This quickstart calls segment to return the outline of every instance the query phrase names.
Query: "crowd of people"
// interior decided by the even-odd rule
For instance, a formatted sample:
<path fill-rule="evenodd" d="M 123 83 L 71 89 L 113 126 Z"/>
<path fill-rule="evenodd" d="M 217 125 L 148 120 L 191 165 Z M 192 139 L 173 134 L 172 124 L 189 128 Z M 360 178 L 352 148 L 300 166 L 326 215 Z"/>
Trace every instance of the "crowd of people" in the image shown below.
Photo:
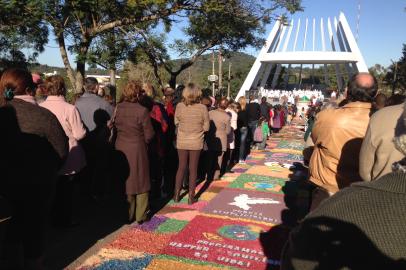
<path fill-rule="evenodd" d="M 345 100 L 341 101 L 332 96 L 330 103 L 323 103 L 324 98 L 321 93 L 298 90 L 291 92 L 272 90 L 262 94 L 261 102 L 256 102 L 255 96 L 240 97 L 236 102 L 223 97 L 203 96 L 200 88 L 192 82 L 182 88 L 182 98 L 175 97 L 176 91 L 169 87 L 158 91 L 152 84 L 128 81 L 117 104 L 100 96 L 100 86 L 95 78 L 89 77 L 84 80 L 84 92 L 70 104 L 65 100 L 66 86 L 62 76 L 54 75 L 42 81 L 27 71 L 20 69 L 8 69 L 2 73 L 0 81 L 0 118 L 5 128 L 1 138 L 3 161 L 0 166 L 3 175 L 0 184 L 0 203 L 9 204 L 11 218 L 7 224 L 5 238 L 7 249 L 0 250 L 5 257 L 21 252 L 23 259 L 18 261 L 23 269 L 41 269 L 43 229 L 50 208 L 52 223 L 56 226 L 70 226 L 72 222 L 72 198 L 76 180 L 86 178 L 89 183 L 89 194 L 98 200 L 103 196 L 108 179 L 122 184 L 128 207 L 128 222 L 142 223 L 150 219 L 150 205 L 152 200 L 170 198 L 177 204 L 186 193 L 188 204 L 197 202 L 196 185 L 202 181 L 216 181 L 236 163 L 244 163 L 250 149 L 265 149 L 267 139 L 297 117 L 307 120 L 305 159 L 308 163 L 310 181 L 314 186 L 310 215 L 293 232 L 283 254 L 282 269 L 314 269 L 301 258 L 320 256 L 321 249 L 311 249 L 315 245 L 327 245 L 333 243 L 307 241 L 315 225 L 323 234 L 324 223 L 319 219 L 326 215 L 337 220 L 354 223 L 372 239 L 377 247 L 388 256 L 395 259 L 406 253 L 406 239 L 397 235 L 403 223 L 397 221 L 385 226 L 390 230 L 390 244 L 382 239 L 383 233 L 379 228 L 389 218 L 397 219 L 404 215 L 406 188 L 404 176 L 406 163 L 403 159 L 406 152 L 404 134 L 406 123 L 403 105 L 384 108 L 385 98 L 377 94 L 377 83 L 373 76 L 361 73 L 350 79 Z M 310 95 L 308 111 L 298 111 L 295 98 Z M 275 106 L 266 102 L 271 96 L 288 97 Z M 374 222 L 365 222 L 364 217 L 373 212 Z M 373 182 L 354 185 L 347 189 L 353 182 Z M 379 199 L 385 201 L 384 208 L 377 203 Z M 399 173 L 393 175 L 389 174 L 393 169 Z M 369 194 L 367 188 L 376 191 Z M 383 198 L 388 192 L 392 195 Z"/>
<path fill-rule="evenodd" d="M 306 145 L 304 156 L 308 163 L 310 183 L 314 186 L 309 214 L 293 230 L 283 251 L 281 269 L 406 269 L 406 235 L 403 231 L 406 221 L 403 214 L 406 210 L 405 138 L 406 130 L 406 108 L 401 98 L 386 100 L 384 93 L 377 94 L 378 88 L 376 79 L 368 73 L 358 73 L 351 78 L 347 87 L 346 98 L 342 101 L 332 98 L 329 103 L 312 105 L 305 116 L 308 123 L 305 135 Z"/>
<path fill-rule="evenodd" d="M 24 269 L 40 269 L 43 247 L 43 229 L 46 221 L 50 219 L 54 227 L 63 228 L 74 225 L 72 202 L 76 181 L 86 181 L 89 195 L 96 200 L 102 200 L 109 187 L 109 181 L 123 184 L 128 205 L 128 222 L 141 223 L 149 219 L 151 200 L 171 198 L 178 203 L 184 195 L 182 190 L 187 190 L 189 204 L 195 203 L 198 198 L 195 193 L 196 184 L 201 181 L 216 181 L 237 162 L 244 163 L 250 149 L 265 149 L 267 139 L 272 132 L 277 132 L 291 120 L 293 112 L 292 106 L 271 106 L 264 97 L 259 105 L 251 95 L 248 101 L 245 97 L 239 98 L 238 102 L 219 97 L 202 96 L 202 92 L 197 85 L 189 84 L 182 88 L 182 96 L 177 99 L 175 90 L 169 87 L 158 91 L 152 84 L 129 81 L 123 89 L 117 105 L 109 98 L 105 98 L 96 79 L 90 76 L 84 80 L 83 92 L 70 103 L 65 99 L 67 91 L 64 79 L 57 74 L 43 79 L 25 70 L 13 68 L 3 71 L 0 81 L 0 115 L 6 132 L 2 133 L 2 153 L 5 158 L 1 166 L 4 175 L 0 184 L 1 205 L 7 204 L 11 210 L 5 237 L 6 249 L 0 247 L 5 257 L 22 255 L 24 259 L 18 260 Z"/>
<path fill-rule="evenodd" d="M 265 97 L 270 98 L 277 101 L 282 104 L 286 102 L 293 104 L 297 103 L 300 100 L 310 100 L 313 106 L 318 101 L 324 102 L 325 97 L 321 90 L 316 90 L 318 89 L 313 90 L 297 89 L 296 88 L 292 90 L 269 89 L 260 89 L 259 92 L 261 96 Z M 337 95 L 337 91 L 332 91 L 331 97 L 335 98 Z"/>

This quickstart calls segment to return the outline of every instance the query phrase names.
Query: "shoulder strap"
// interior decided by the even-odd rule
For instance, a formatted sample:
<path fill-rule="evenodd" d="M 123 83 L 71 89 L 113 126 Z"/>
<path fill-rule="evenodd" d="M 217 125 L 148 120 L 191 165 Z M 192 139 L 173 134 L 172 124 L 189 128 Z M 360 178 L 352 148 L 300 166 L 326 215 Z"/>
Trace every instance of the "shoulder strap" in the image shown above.
<path fill-rule="evenodd" d="M 113 116 L 112 114 L 111 122 L 110 122 L 113 126 L 115 124 L 116 116 L 118 105 L 118 103 L 114 109 Z"/>

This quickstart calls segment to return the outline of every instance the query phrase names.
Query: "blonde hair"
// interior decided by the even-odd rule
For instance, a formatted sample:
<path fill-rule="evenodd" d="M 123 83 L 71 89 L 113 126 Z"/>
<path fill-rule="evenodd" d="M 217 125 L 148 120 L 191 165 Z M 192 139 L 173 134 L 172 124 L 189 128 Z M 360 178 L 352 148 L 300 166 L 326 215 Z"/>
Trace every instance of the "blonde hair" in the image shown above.
<path fill-rule="evenodd" d="M 246 107 L 247 102 L 245 96 L 241 96 L 240 98 L 239 96 L 238 103 L 240 104 L 241 108 L 242 112 L 243 111 L 247 108 Z"/>
<path fill-rule="evenodd" d="M 182 93 L 183 103 L 186 105 L 192 105 L 200 102 L 200 99 L 202 94 L 201 90 L 198 86 L 193 83 L 188 83 L 190 84 L 187 84 Z"/>
<path fill-rule="evenodd" d="M 158 93 L 154 86 L 151 83 L 147 82 L 142 85 L 142 89 L 144 90 L 146 95 L 153 99 L 155 101 L 161 102 L 161 98 Z"/>

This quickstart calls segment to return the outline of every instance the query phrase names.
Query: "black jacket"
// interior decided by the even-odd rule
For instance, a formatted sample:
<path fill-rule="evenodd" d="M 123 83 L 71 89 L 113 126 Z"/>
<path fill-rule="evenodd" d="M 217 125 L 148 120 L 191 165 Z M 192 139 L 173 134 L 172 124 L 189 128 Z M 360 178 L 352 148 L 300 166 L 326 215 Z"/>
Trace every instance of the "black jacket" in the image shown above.
<path fill-rule="evenodd" d="M 249 122 L 254 121 L 260 120 L 259 119 L 261 115 L 261 111 L 260 106 L 258 103 L 252 102 L 246 105 L 246 109 L 248 116 L 248 120 Z"/>

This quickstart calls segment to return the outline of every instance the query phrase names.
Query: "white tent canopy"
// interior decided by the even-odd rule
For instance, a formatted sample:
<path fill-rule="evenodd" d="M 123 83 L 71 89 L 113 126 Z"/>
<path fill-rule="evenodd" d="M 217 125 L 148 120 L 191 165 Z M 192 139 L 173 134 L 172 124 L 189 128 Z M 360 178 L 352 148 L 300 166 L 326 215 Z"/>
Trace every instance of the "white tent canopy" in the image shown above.
<path fill-rule="evenodd" d="M 258 56 L 238 93 L 237 98 L 245 95 L 246 91 L 263 89 L 270 78 L 272 69 L 275 70 L 271 85 L 271 89 L 275 87 L 283 65 L 288 65 L 288 74 L 292 64 L 301 64 L 301 70 L 304 64 L 319 65 L 324 65 L 324 79 L 327 85 L 330 76 L 327 73 L 327 64 L 334 64 L 337 81 L 339 89 L 342 89 L 342 75 L 339 71 L 339 65 L 344 65 L 346 70 L 349 75 L 359 72 L 368 72 L 368 69 L 344 14 L 341 12 L 338 18 L 334 17 L 333 22 L 329 17 L 325 21 L 322 17 L 316 27 L 316 18 L 311 19 L 311 26 L 309 26 L 309 19 L 307 18 L 302 22 L 299 18 L 296 23 L 293 18 L 288 24 L 283 24 L 281 20 L 276 21 L 266 42 L 262 48 Z M 299 46 L 297 40 L 301 41 Z M 311 41 L 311 47 L 308 45 Z M 284 80 L 287 81 L 287 75 Z M 327 26 L 325 30 L 325 22 Z"/>

